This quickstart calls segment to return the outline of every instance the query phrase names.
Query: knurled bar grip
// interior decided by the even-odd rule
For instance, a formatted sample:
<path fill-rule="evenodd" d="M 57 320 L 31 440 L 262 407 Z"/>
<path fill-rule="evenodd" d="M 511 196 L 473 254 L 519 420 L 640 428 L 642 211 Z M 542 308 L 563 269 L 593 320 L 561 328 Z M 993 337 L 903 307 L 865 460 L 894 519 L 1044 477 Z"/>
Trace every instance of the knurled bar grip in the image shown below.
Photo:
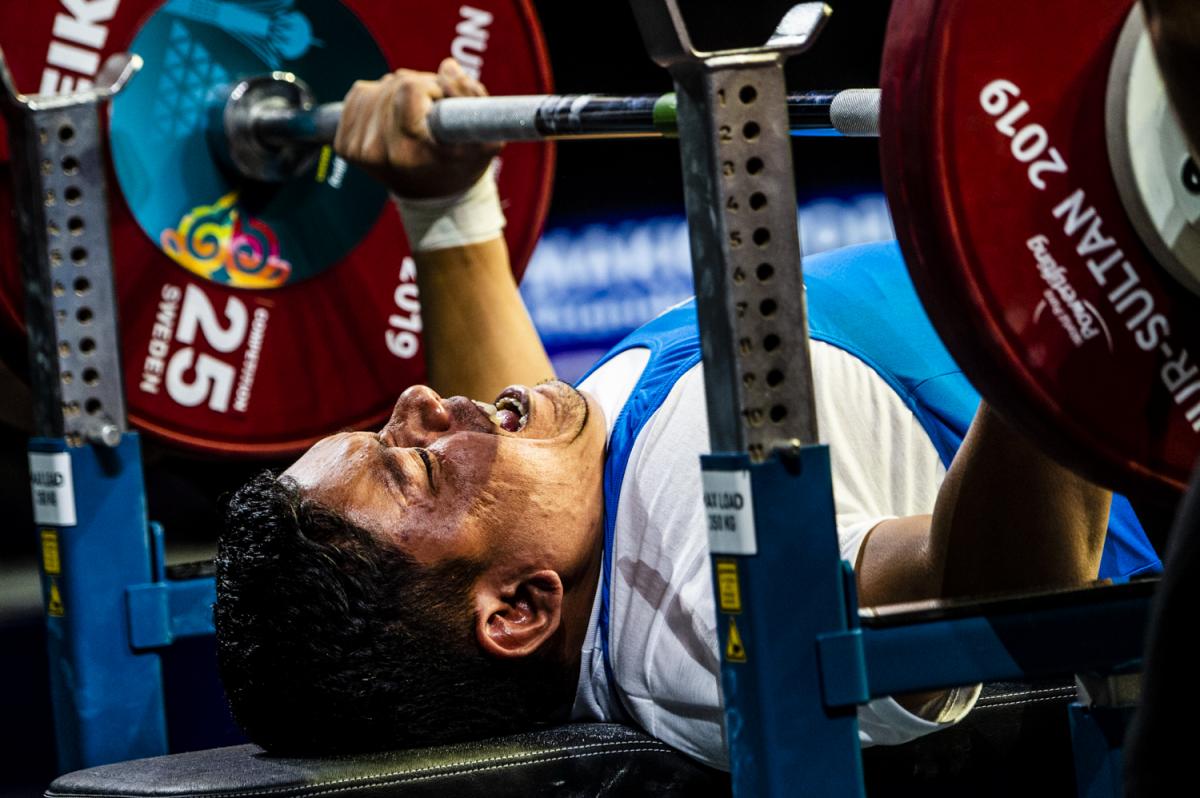
<path fill-rule="evenodd" d="M 434 103 L 428 122 L 435 140 L 447 144 L 458 143 L 667 136 L 676 135 L 678 129 L 675 94 L 620 97 L 597 95 L 542 95 L 474 98 L 448 98 Z M 878 136 L 879 89 L 851 89 L 838 92 L 816 90 L 787 95 L 788 129 L 793 132 L 835 132 L 845 136 Z M 333 142 L 344 104 L 330 103 L 308 110 L 266 108 L 253 112 L 250 134 L 267 143 L 283 144 L 296 142 L 322 144 Z"/>

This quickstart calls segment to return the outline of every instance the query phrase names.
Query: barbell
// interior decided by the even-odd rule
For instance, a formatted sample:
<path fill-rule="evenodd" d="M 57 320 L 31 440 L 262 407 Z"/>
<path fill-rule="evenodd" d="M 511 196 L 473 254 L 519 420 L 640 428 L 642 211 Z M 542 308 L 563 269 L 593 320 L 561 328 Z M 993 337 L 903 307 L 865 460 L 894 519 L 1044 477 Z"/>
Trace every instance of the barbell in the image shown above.
<path fill-rule="evenodd" d="M 528 0 L 488 0 L 460 6 L 374 0 L 274 0 L 249 4 L 224 0 L 123 0 L 119 3 L 28 3 L 0 0 L 7 23 L 0 37 L 20 89 L 73 90 L 112 52 L 135 51 L 145 66 L 111 105 L 108 147 L 115 179 L 110 181 L 110 206 L 129 416 L 136 425 L 179 446 L 208 453 L 257 456 L 291 454 L 332 430 L 375 424 L 385 418 L 400 390 L 424 378 L 420 310 L 407 241 L 381 187 L 337 158 L 329 146 L 343 98 L 354 81 L 399 68 L 433 69 L 449 54 L 484 80 L 496 96 L 482 103 L 456 99 L 437 104 L 446 135 L 484 132 L 474 119 L 510 120 L 527 110 L 557 138 L 588 127 L 585 136 L 670 134 L 673 98 L 554 97 L 541 33 Z M 549 200 L 553 146 L 525 137 L 503 154 L 499 181 L 514 272 L 519 279 L 537 239 Z M 807 92 L 793 96 L 792 122 L 799 133 L 868 124 L 877 118 L 878 93 Z M 0 271 L 0 333 L 19 349 L 21 302 L 13 228 L 3 224 L 0 235 L 6 268 Z M 60 258 L 68 266 L 83 254 L 69 247 Z M 12 199 L 0 188 L 0 213 Z"/>
<path fill-rule="evenodd" d="M 579 95 L 544 95 L 442 99 L 433 104 L 426 121 L 432 138 L 440 144 L 499 143 L 629 138 L 671 137 L 678 134 L 675 93 L 658 95 L 629 96 Z M 302 171 L 314 145 L 332 144 L 344 109 L 341 102 L 313 105 L 311 91 L 295 74 L 279 72 L 243 80 L 220 92 L 212 108 L 209 141 L 216 157 L 247 179 L 278 183 Z M 793 92 L 787 97 L 789 129 L 793 136 L 837 134 L 852 137 L 878 137 L 879 89 Z"/>
<path fill-rule="evenodd" d="M 528 2 L 501 0 L 455 7 L 404 0 L 296 0 L 243 4 L 222 0 L 124 0 L 107 19 L 71 17 L 85 6 L 9 2 L 0 43 L 13 58 L 18 82 L 63 90 L 116 49 L 138 51 L 148 65 L 112 107 L 113 224 L 131 418 L 148 430 L 197 450 L 254 454 L 291 452 L 331 429 L 369 424 L 384 416 L 398 390 L 421 378 L 419 306 L 402 232 L 380 189 L 338 160 L 327 147 L 340 112 L 337 103 L 353 81 L 403 66 L 431 70 L 448 54 L 482 77 L 496 98 L 441 100 L 429 123 L 439 140 L 525 140 L 505 151 L 499 177 L 515 271 L 520 275 L 544 218 L 553 151 L 542 139 L 671 134 L 671 97 L 553 96 L 539 31 Z M 1065 459 L 1110 485 L 1165 496 L 1184 485 L 1200 447 L 1200 238 L 1200 177 L 1165 95 L 1141 13 L 1133 0 L 1097 0 L 1086 8 L 1021 0 L 1003 4 L 895 0 L 889 21 L 880 92 L 808 92 L 788 98 L 795 130 L 880 135 L 886 190 L 913 280 L 948 348 L 987 398 Z M 178 392 L 153 379 L 154 369 L 187 349 L 198 363 Z M 10 335 L 17 330 L 15 268 L 0 274 L 0 307 Z M 224 333 L 231 302 L 262 324 L 236 341 Z M 209 320 L 201 340 L 181 342 L 174 336 L 180 314 Z"/>

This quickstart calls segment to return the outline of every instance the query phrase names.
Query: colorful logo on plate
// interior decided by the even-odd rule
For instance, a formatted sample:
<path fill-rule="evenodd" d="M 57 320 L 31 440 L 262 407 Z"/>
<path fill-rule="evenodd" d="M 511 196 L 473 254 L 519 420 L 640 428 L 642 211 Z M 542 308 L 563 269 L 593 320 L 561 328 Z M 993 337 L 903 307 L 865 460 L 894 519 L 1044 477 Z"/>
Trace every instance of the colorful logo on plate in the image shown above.
<path fill-rule="evenodd" d="M 158 9 L 146 19 L 127 49 L 142 56 L 146 66 L 112 102 L 110 147 L 119 188 L 142 231 L 165 253 L 164 266 L 177 264 L 206 279 L 242 289 L 270 289 L 293 285 L 327 272 L 356 251 L 387 207 L 387 190 L 328 151 L 309 160 L 301 172 L 282 184 L 268 185 L 240 179 L 215 158 L 209 145 L 219 126 L 229 91 L 238 80 L 279 70 L 291 72 L 307 83 L 318 103 L 340 101 L 357 79 L 389 73 L 389 63 L 358 15 L 339 0 L 158 0 Z"/>
<path fill-rule="evenodd" d="M 197 207 L 183 217 L 177 228 L 164 230 L 160 238 L 161 247 L 172 259 L 190 271 L 211 281 L 240 288 L 256 289 L 271 288 L 285 285 L 292 272 L 292 265 L 280 256 L 278 239 L 269 225 L 262 220 L 243 215 L 237 208 L 238 192 L 233 190 L 212 205 Z"/>

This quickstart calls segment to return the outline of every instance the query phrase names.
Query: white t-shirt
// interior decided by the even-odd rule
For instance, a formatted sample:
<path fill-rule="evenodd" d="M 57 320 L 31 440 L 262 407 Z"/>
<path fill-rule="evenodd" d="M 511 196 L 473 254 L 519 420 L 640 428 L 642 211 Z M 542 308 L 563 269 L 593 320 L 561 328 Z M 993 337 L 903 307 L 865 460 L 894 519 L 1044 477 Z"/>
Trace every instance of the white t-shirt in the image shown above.
<path fill-rule="evenodd" d="M 719 686 L 719 658 L 699 460 L 709 445 L 702 365 L 697 365 L 679 380 L 634 442 L 619 498 L 612 573 L 610 658 L 624 710 L 649 734 L 714 767 L 728 769 Z M 812 353 L 818 423 L 822 440 L 830 445 L 837 525 L 842 557 L 854 564 L 866 534 L 883 519 L 930 513 L 945 470 L 931 442 L 913 413 L 879 375 L 858 359 L 833 346 L 813 340 Z M 979 691 L 978 687 L 955 690 L 936 723 L 915 716 L 888 697 L 859 708 L 860 736 L 864 745 L 901 743 L 956 721 L 970 710 Z M 619 720 L 623 713 L 611 705 L 598 629 L 599 589 L 584 647 L 573 717 L 579 720 Z M 579 385 L 599 401 L 610 431 L 649 359 L 649 350 L 640 347 L 619 354 Z"/>

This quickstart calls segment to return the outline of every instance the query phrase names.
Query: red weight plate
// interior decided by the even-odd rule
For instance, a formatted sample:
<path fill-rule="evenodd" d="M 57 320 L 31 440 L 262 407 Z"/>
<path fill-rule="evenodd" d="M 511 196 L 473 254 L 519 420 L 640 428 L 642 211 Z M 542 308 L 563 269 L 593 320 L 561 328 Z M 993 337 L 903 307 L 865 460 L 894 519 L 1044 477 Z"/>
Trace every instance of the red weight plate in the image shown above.
<path fill-rule="evenodd" d="M 552 85 L 544 44 L 529 0 L 474 0 L 468 4 L 394 0 L 106 0 L 47 2 L 0 0 L 0 41 L 20 89 L 29 92 L 65 90 L 91 76 L 107 55 L 136 47 L 147 56 L 147 67 L 135 79 L 155 102 L 141 101 L 143 119 L 127 111 L 138 103 L 119 96 L 112 112 L 112 151 L 118 166 L 108 174 L 126 392 L 131 420 L 142 429 L 183 447 L 204 452 L 263 456 L 293 453 L 333 430 L 379 424 L 404 388 L 424 378 L 414 274 L 398 215 L 379 193 L 345 198 L 364 210 L 355 233 L 323 221 L 321 204 L 303 205 L 313 222 L 255 216 L 248 200 L 193 186 L 178 176 L 197 166 L 194 160 L 138 174 L 146 152 L 162 146 L 169 126 L 196 124 L 207 85 L 283 67 L 318 89 L 318 101 L 338 100 L 356 77 L 373 78 L 378 74 L 330 75 L 330 64 L 433 70 L 449 54 L 475 70 L 493 94 L 549 93 Z M 553 148 L 544 144 L 520 144 L 504 150 L 499 180 L 515 274 L 522 274 L 546 216 L 553 165 Z M 0 144 L 0 329 L 7 347 L 21 347 L 23 305 L 12 222 L 7 144 Z M 199 230 L 213 221 L 235 242 L 219 250 L 229 269 L 210 269 Z M 327 157 L 312 167 L 313 181 L 356 183 Z M 267 265 L 259 272 L 238 270 L 246 251 L 240 241 Z M 181 206 L 165 209 L 158 188 L 173 181 Z M 278 193 L 286 199 L 312 189 L 296 183 Z M 307 239 L 310 249 L 336 253 L 322 260 L 294 242 Z M 205 149 L 192 146 L 186 157 L 208 159 Z M 161 103 L 144 89 L 170 90 Z M 180 220 L 163 226 L 155 217 Z"/>
<path fill-rule="evenodd" d="M 895 0 L 883 62 L 882 152 L 886 187 L 901 244 L 919 294 L 949 349 L 985 397 L 1066 460 L 1094 478 L 1128 491 L 1169 495 L 1184 487 L 1200 449 L 1200 303 L 1154 262 L 1131 226 L 1118 196 L 1106 148 L 1105 95 L 1115 43 L 1133 4 L 1128 0 L 1099 0 L 1085 4 L 1015 0 L 1003 3 Z"/>

